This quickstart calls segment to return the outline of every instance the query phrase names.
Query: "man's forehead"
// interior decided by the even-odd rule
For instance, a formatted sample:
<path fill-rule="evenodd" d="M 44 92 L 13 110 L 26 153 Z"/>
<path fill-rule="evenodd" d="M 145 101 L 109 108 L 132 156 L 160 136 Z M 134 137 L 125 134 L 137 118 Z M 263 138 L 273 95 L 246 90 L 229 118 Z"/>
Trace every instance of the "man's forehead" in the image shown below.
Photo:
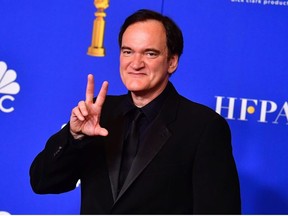
<path fill-rule="evenodd" d="M 122 39 L 122 43 L 121 47 L 125 46 L 126 47 L 138 45 L 140 46 L 143 45 L 147 46 L 151 48 L 155 48 L 154 45 L 161 46 L 166 46 L 166 34 L 165 29 L 162 24 L 158 21 L 150 20 L 149 21 L 139 22 L 133 24 L 128 27 L 124 33 Z"/>

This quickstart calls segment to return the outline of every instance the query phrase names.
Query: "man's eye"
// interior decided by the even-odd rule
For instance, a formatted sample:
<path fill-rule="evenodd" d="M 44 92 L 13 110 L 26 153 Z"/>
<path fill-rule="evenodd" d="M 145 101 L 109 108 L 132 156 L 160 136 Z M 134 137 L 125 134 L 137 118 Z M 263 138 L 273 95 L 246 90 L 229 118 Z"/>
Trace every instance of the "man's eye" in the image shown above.
<path fill-rule="evenodd" d="M 150 58 L 154 58 L 158 56 L 158 53 L 154 52 L 147 52 L 146 55 Z"/>
<path fill-rule="evenodd" d="M 132 54 L 132 51 L 130 50 L 122 50 L 122 54 L 125 56 L 128 56 Z"/>

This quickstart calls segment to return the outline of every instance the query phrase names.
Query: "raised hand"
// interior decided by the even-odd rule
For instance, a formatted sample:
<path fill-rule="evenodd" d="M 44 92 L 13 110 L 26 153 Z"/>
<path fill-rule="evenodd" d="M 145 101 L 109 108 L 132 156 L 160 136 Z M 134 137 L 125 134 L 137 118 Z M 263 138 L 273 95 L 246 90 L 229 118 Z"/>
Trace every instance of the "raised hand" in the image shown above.
<path fill-rule="evenodd" d="M 89 74 L 87 83 L 86 92 L 86 97 L 85 101 L 80 101 L 76 107 L 72 111 L 70 119 L 70 131 L 75 139 L 81 139 L 84 135 L 93 136 L 108 136 L 108 131 L 100 126 L 100 118 L 103 104 L 105 100 L 108 89 L 108 82 L 104 81 L 95 102 L 93 102 L 94 94 L 94 78 L 92 74 Z"/>

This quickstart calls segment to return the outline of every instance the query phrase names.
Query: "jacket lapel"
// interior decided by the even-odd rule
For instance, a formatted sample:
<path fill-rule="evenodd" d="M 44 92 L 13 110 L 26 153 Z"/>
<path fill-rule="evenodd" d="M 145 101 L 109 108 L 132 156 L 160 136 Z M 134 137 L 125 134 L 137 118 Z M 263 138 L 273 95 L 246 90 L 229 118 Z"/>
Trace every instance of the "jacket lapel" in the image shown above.
<path fill-rule="evenodd" d="M 109 134 L 111 134 L 111 136 L 108 135 L 106 145 L 107 165 L 108 165 L 109 175 L 114 202 L 116 200 L 118 187 L 118 179 L 121 161 L 123 141 L 124 127 L 124 120 L 122 116 L 118 115 L 115 119 L 111 121 L 114 124 L 109 125 Z"/>
<path fill-rule="evenodd" d="M 162 122 L 156 121 L 149 130 L 149 132 L 146 137 L 147 138 L 142 144 L 136 157 L 131 166 L 130 170 L 122 188 L 116 200 L 117 201 L 141 173 L 157 154 L 169 138 L 171 134 L 167 128 Z"/>
<path fill-rule="evenodd" d="M 176 118 L 178 103 L 177 96 L 178 94 L 174 88 L 173 89 L 171 95 L 169 95 L 168 99 L 164 105 L 162 110 L 160 114 L 156 118 L 149 129 L 149 131 L 144 140 L 134 161 L 133 162 L 130 170 L 122 188 L 118 196 L 115 201 L 116 203 L 129 187 L 153 159 L 161 149 L 171 136 L 171 132 L 168 128 L 168 125 Z"/>

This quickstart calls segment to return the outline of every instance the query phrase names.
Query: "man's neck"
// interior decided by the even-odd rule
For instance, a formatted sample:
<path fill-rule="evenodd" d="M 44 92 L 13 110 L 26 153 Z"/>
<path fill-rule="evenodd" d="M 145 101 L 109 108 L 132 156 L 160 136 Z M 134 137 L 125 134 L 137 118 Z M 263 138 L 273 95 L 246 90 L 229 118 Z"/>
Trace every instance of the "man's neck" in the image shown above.
<path fill-rule="evenodd" d="M 144 92 L 131 92 L 132 99 L 135 106 L 139 108 L 143 107 L 152 101 L 156 98 L 163 92 L 166 87 L 168 83 L 168 79 L 167 82 L 160 87 L 162 88 L 159 88 L 155 91 L 151 91 L 151 88 L 148 93 Z"/>

